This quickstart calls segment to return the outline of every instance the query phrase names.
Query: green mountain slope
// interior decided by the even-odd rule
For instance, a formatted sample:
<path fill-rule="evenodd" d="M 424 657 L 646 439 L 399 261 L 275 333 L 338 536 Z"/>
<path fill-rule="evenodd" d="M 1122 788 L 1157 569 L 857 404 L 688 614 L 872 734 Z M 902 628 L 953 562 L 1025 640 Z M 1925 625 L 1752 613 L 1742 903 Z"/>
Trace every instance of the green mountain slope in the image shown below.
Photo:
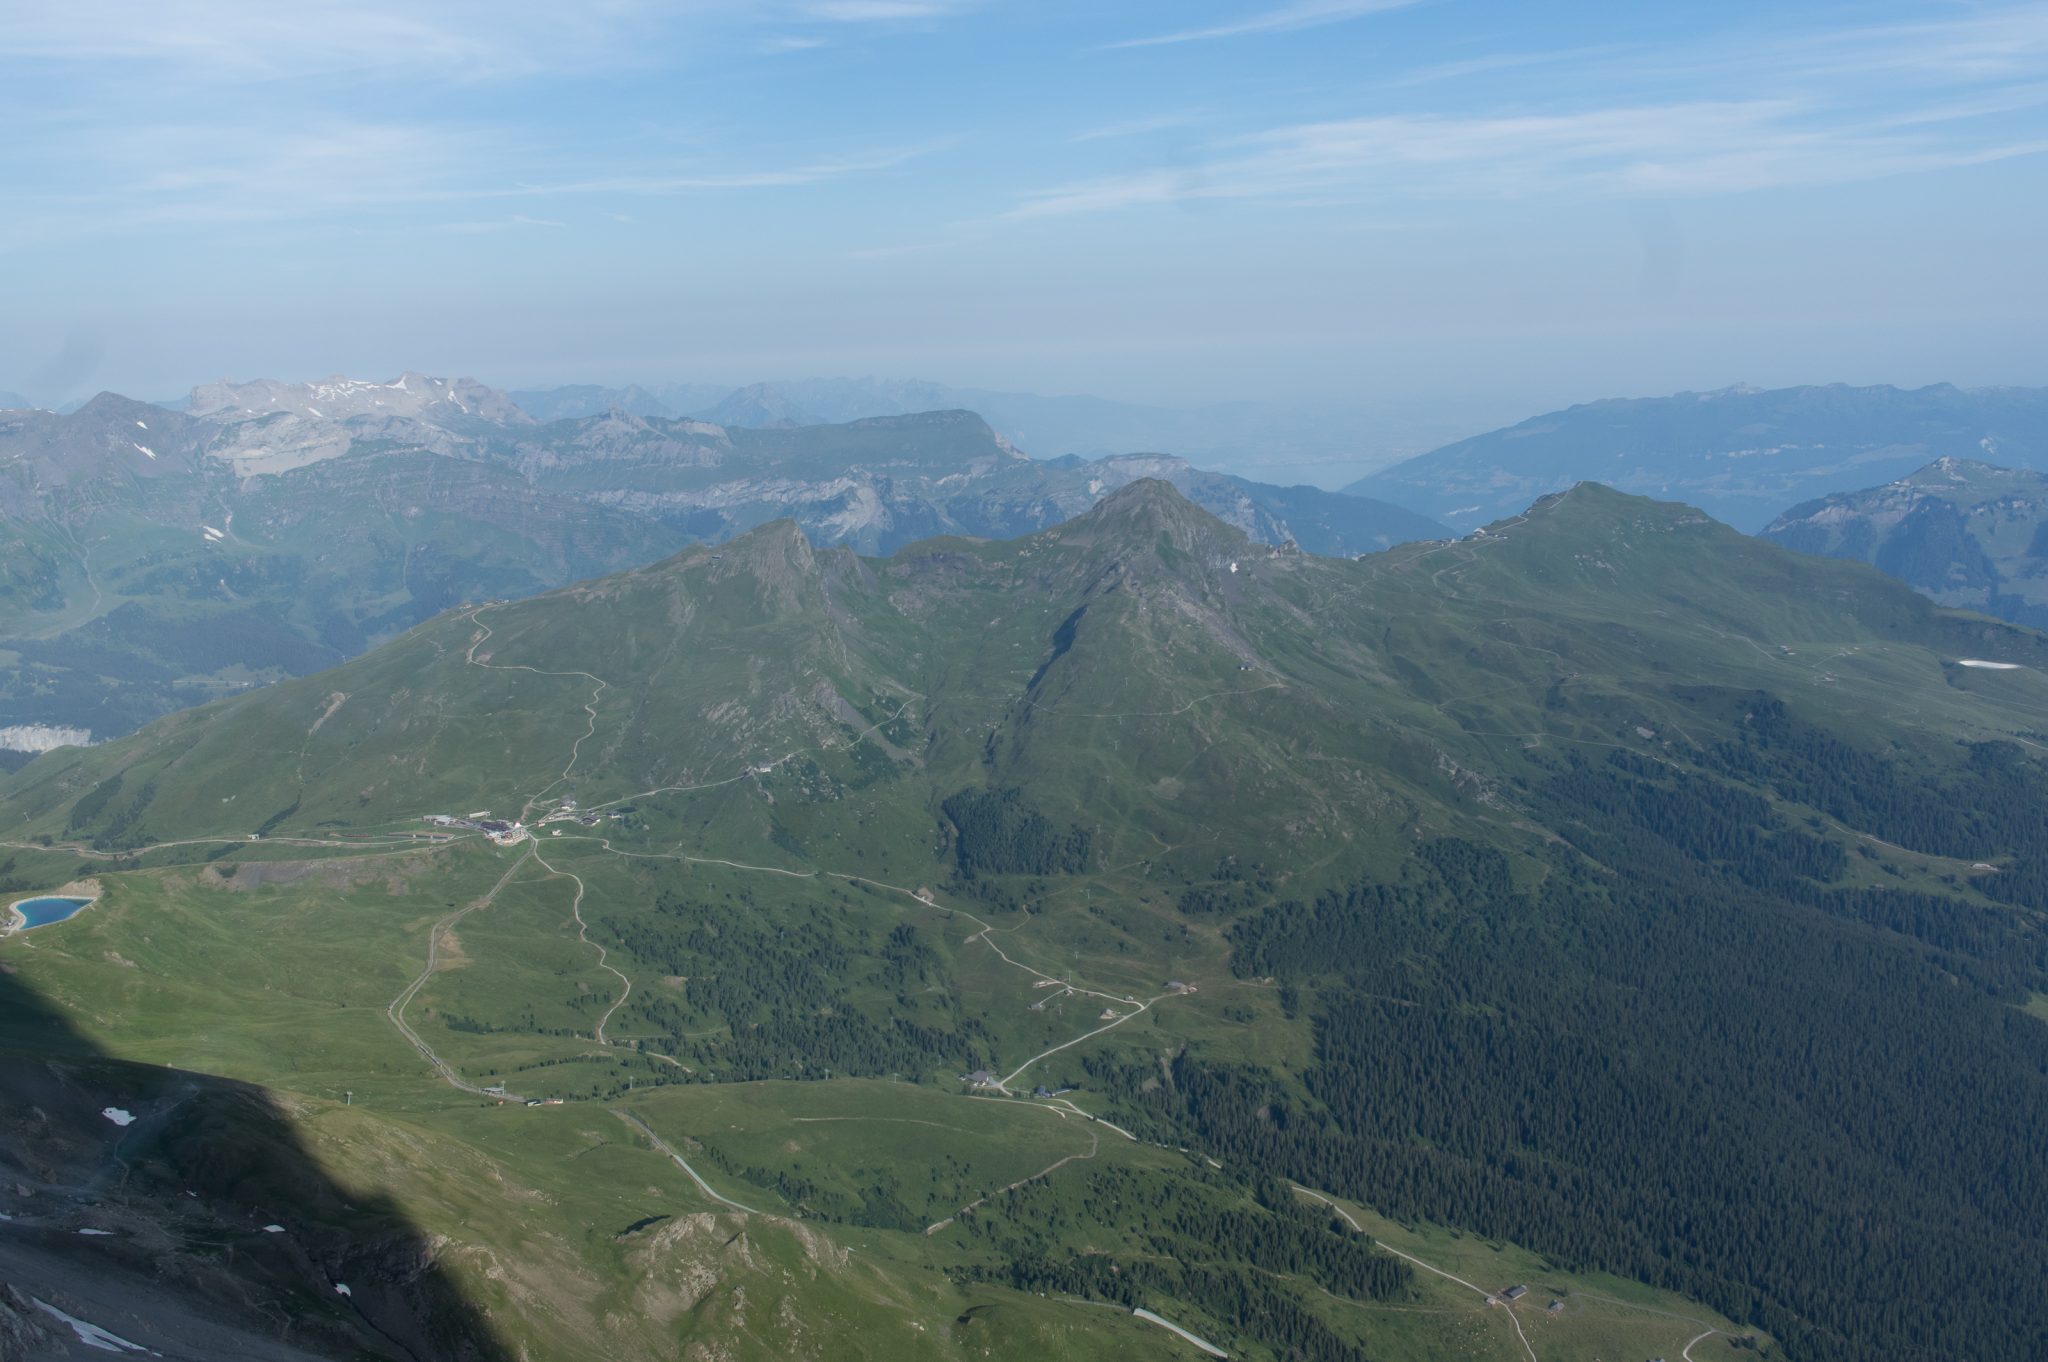
<path fill-rule="evenodd" d="M 1345 491 L 1390 499 L 1465 529 L 1514 512 L 1534 498 L 1591 478 L 1634 493 L 1686 501 L 1746 531 L 1759 528 L 1784 505 L 1906 474 L 1938 457 L 1973 459 L 1988 456 L 2022 467 L 2048 468 L 2048 390 L 2037 388 L 1965 390 L 1942 384 L 1914 390 L 1834 384 L 1771 390 L 1738 387 L 1712 392 L 1586 403 L 1445 446 L 1366 477 Z"/>
<path fill-rule="evenodd" d="M 1508 1358 L 1535 1327 L 1546 1359 L 1672 1354 L 1723 1329 L 1799 1359 L 2024 1355 L 2041 1333 L 2048 1031 L 2026 1008 L 2048 988 L 2047 638 L 1936 605 L 1863 566 L 1790 554 L 1685 509 L 1583 484 L 1469 538 L 1341 561 L 1256 543 L 1157 481 L 1138 481 L 1069 522 L 1012 542 L 934 539 L 880 560 L 813 546 L 786 523 L 531 600 L 450 611 L 342 667 L 171 717 L 120 743 L 45 755 L 0 786 L 16 875 L 31 883 L 98 871 L 100 903 L 0 947 L 20 979 L 124 1059 L 225 1074 L 424 1123 L 529 1187 L 590 1138 L 679 1153 L 722 1197 L 856 1248 L 901 1285 L 874 1328 L 972 1318 L 976 1299 L 1141 1305 L 1246 1356 L 1440 1357 L 1455 1339 Z M 585 1236 L 569 1201 L 542 1221 L 599 1296 L 641 1290 L 650 1264 Z M 1492 1307 L 1427 1224 L 1499 1241 L 1536 1299 Z M 1704 1323 L 1673 1338 L 1619 1332 L 1617 1279 L 1690 1297 L 1635 1300 Z M 1424 1266 L 1366 1248 L 1309 1193 L 1375 1211 Z M 492 1318 L 537 1339 L 532 1305 L 498 1296 Z M 459 1245 L 480 1232 L 420 1213 Z M 456 1196 L 409 1177 L 421 1205 Z"/>
<path fill-rule="evenodd" d="M 1947 605 L 1976 610 L 2037 628 L 2048 624 L 2048 489 L 2048 476 L 1969 460 L 1945 458 L 1885 486 L 1827 497 L 1791 508 L 1760 532 L 1766 539 L 1803 552 L 1867 562 Z"/>
<path fill-rule="evenodd" d="M 536 423 L 500 392 L 409 373 L 392 383 L 216 384 L 195 394 L 191 415 L 104 394 L 69 416 L 29 410 L 0 414 L 0 753 L 18 765 L 21 753 L 130 731 L 164 712 L 339 662 L 460 601 L 516 597 L 652 561 L 693 540 L 719 541 L 778 518 L 795 518 L 814 540 L 877 552 L 941 532 L 1006 537 L 1062 521 L 1138 477 L 1162 474 L 1257 538 L 1339 555 L 1445 533 L 1440 525 L 1387 504 L 1308 488 L 1265 487 L 1155 456 L 1052 465 L 1026 459 L 969 412 L 938 412 L 819 427 L 751 431 L 613 412 L 587 419 Z"/>

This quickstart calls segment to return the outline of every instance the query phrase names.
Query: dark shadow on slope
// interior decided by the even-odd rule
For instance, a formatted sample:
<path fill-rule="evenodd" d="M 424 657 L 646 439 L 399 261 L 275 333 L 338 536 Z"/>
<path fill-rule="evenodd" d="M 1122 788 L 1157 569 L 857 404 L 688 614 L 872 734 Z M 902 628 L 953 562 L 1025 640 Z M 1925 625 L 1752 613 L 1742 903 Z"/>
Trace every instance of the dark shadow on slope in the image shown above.
<path fill-rule="evenodd" d="M 1088 608 L 1085 604 L 1076 609 L 1058 626 L 1053 636 L 1051 653 L 1039 666 L 1026 683 L 1025 690 L 1026 695 L 1034 692 L 1051 667 L 1062 657 L 1070 651 L 1076 639 L 1079 625 Z"/>
<path fill-rule="evenodd" d="M 428 1239 L 389 1198 L 351 1193 L 324 1173 L 270 1093 L 253 1085 L 108 1057 L 0 963 L 0 1214 L 0 1278 L 22 1294 L 0 1297 L 0 1335 L 32 1296 L 170 1358 L 243 1359 L 377 1358 L 405 1362 L 507 1362 L 514 1356 L 435 1259 Z M 27 1317 L 77 1347 L 68 1327 L 38 1309 Z"/>

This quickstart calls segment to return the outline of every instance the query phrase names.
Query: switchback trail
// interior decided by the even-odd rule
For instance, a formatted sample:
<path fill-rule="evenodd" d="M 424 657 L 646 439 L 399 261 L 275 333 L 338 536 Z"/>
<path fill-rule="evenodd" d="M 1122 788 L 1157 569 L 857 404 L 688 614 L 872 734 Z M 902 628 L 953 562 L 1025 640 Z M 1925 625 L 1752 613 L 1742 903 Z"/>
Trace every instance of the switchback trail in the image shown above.
<path fill-rule="evenodd" d="M 586 731 L 573 741 L 569 757 L 558 777 L 526 800 L 522 808 L 521 821 L 530 813 L 534 805 L 552 789 L 568 779 L 579 758 L 581 745 L 595 733 L 597 721 L 597 703 L 609 683 L 586 671 L 549 671 L 523 664 L 500 664 L 478 661 L 475 655 L 477 649 L 493 637 L 493 631 L 479 616 L 491 606 L 481 606 L 470 612 L 469 618 L 480 633 L 473 638 L 465 653 L 465 659 L 470 665 L 496 670 L 522 671 L 541 676 L 566 678 L 581 677 L 593 683 L 590 699 L 583 704 L 589 718 Z"/>
<path fill-rule="evenodd" d="M 600 968 L 614 975 L 621 983 L 621 991 L 595 1023 L 594 1037 L 598 1044 L 610 1048 L 625 1048 L 689 1072 L 695 1071 L 669 1055 L 622 1045 L 605 1036 L 605 1028 L 612 1017 L 626 1001 L 632 990 L 631 981 L 627 974 L 608 964 L 608 950 L 588 937 L 588 924 L 580 912 L 586 891 L 584 879 L 572 872 L 557 869 L 539 853 L 537 841 L 530 853 L 536 861 L 552 875 L 569 879 L 575 886 L 571 907 L 571 915 L 576 924 L 580 941 L 597 952 L 597 962 Z"/>
<path fill-rule="evenodd" d="M 595 1023 L 594 1036 L 600 1045 L 611 1045 L 604 1033 L 605 1025 L 630 994 L 632 986 L 630 978 L 608 963 L 608 953 L 605 947 L 589 940 L 587 932 L 587 924 L 579 911 L 587 889 L 581 877 L 571 872 L 559 870 L 540 855 L 536 845 L 528 854 L 551 875 L 569 879 L 575 887 L 571 905 L 571 915 L 577 926 L 579 939 L 597 952 L 597 960 L 599 967 L 614 975 L 621 983 L 621 992 Z"/>

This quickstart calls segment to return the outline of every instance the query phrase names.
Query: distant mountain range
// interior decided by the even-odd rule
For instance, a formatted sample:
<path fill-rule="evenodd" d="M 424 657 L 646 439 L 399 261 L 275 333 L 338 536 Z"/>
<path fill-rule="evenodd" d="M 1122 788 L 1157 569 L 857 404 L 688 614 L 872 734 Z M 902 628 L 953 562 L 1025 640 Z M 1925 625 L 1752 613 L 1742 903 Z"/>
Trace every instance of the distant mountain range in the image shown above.
<path fill-rule="evenodd" d="M 1780 516 L 1761 532 L 1764 538 L 1803 552 L 1867 562 L 1947 605 L 1964 607 L 2037 628 L 2048 627 L 2048 475 L 1965 459 L 1943 458 L 1897 481 L 1862 491 L 1838 494 L 1801 504 Z"/>
<path fill-rule="evenodd" d="M 1089 458 L 1134 451 L 1168 451 L 1202 464 L 1280 480 L 1313 479 L 1328 470 L 1363 470 L 1430 448 L 1471 425 L 1434 418 L 1331 404 L 1228 402 L 1176 409 L 1086 396 L 1056 396 L 956 387 L 923 381 L 864 378 L 762 382 L 734 388 L 687 384 L 607 388 L 590 385 L 513 391 L 510 395 L 524 409 L 542 420 L 595 416 L 614 408 L 647 417 L 692 417 L 728 427 L 815 425 L 947 409 L 972 410 L 1013 443 L 1038 458 L 1075 454 Z"/>
<path fill-rule="evenodd" d="M 1686 501 L 1741 529 L 1754 532 L 1788 504 L 1908 473 L 1938 457 L 1987 458 L 2048 471 L 2048 388 L 1961 389 L 1945 384 L 1910 390 L 1892 387 L 1808 386 L 1765 391 L 1744 387 L 1650 399 L 1609 400 L 1580 405 L 1458 442 L 1369 475 L 1343 490 L 1397 501 L 1465 530 L 1514 513 L 1536 497 L 1592 478 L 1635 493 Z"/>
<path fill-rule="evenodd" d="M 1139 477 L 1162 477 L 1256 540 L 1344 556 L 1447 533 L 1441 525 L 1388 504 L 1310 488 L 1278 488 L 1201 470 L 1167 455 L 1032 461 L 968 411 L 939 411 L 827 425 L 754 429 L 637 414 L 616 404 L 595 415 L 543 421 L 487 385 L 408 372 L 389 382 L 215 383 L 196 389 L 181 412 L 104 393 L 67 416 L 29 408 L 0 414 L 0 730 L 87 729 L 100 736 L 122 733 L 166 711 L 336 663 L 463 600 L 513 597 L 654 560 L 695 539 L 716 541 L 776 519 L 793 518 L 813 540 L 880 554 L 933 534 L 1008 537 L 1062 522 Z"/>
<path fill-rule="evenodd" d="M 431 428 L 411 418 L 361 417 L 355 424 L 279 412 L 242 419 L 195 417 L 105 393 L 71 415 L 26 410 L 0 414 L 0 726 L 75 726 L 102 736 L 126 731 L 159 714 L 270 680 L 330 666 L 462 599 L 520 595 L 645 561 L 677 547 L 685 536 L 647 520 L 536 487 L 508 468 L 438 452 Z"/>

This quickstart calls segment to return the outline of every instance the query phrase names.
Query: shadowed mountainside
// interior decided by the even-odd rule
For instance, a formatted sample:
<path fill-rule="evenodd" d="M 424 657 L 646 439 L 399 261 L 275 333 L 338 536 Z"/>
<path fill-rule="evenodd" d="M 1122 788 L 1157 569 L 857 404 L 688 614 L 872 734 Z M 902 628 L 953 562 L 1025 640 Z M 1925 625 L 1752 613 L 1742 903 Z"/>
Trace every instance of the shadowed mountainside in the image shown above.
<path fill-rule="evenodd" d="M 0 1276 L 19 1293 L 173 1359 L 391 1359 L 395 1362 L 512 1362 L 488 1322 L 440 1267 L 429 1239 L 373 1187 L 341 1187 L 325 1172 L 274 1095 L 243 1082 L 109 1058 L 18 980 L 11 964 L 0 968 L 0 1184 Z M 46 1337 L 23 1358 L 76 1355 L 71 1329 L 41 1309 L 16 1313 Z"/>

